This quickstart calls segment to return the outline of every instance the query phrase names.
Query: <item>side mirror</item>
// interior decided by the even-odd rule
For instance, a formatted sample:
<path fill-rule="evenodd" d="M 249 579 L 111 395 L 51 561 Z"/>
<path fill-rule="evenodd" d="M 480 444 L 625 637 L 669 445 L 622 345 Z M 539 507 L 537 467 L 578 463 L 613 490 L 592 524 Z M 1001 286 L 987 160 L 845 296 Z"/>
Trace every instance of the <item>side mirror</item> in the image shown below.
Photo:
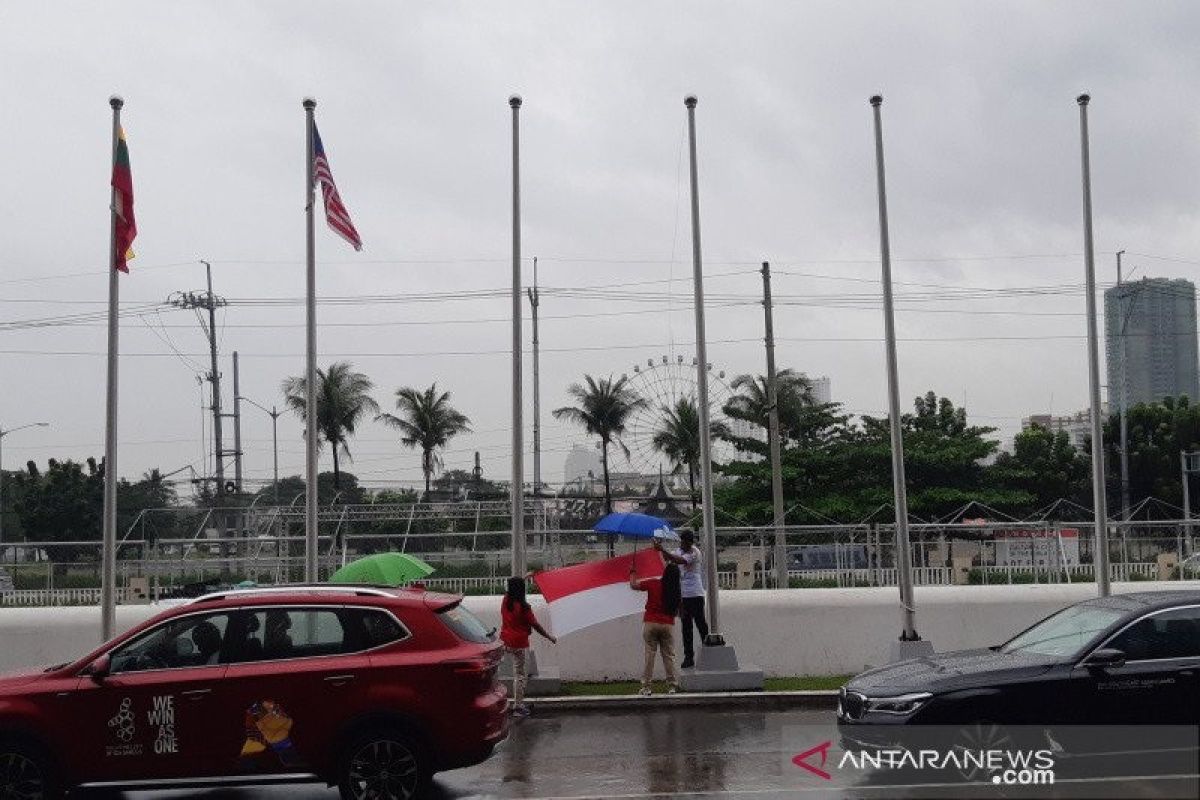
<path fill-rule="evenodd" d="M 1089 668 L 1114 668 L 1122 666 L 1126 663 L 1126 654 L 1122 650 L 1110 648 L 1103 648 L 1093 652 L 1085 661 L 1084 665 Z"/>
<path fill-rule="evenodd" d="M 91 663 L 87 669 L 86 672 L 91 679 L 98 683 L 102 682 L 111 673 L 111 660 L 109 654 L 105 654 L 100 656 Z"/>

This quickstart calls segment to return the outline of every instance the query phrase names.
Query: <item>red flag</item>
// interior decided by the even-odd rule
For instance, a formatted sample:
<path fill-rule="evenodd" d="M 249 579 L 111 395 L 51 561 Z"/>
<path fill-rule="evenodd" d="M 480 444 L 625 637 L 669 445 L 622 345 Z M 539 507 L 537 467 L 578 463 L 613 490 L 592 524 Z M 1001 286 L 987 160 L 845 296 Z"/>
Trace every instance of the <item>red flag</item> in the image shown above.
<path fill-rule="evenodd" d="M 124 129 L 120 128 L 116 152 L 114 156 L 111 183 L 113 190 L 112 211 L 115 217 L 114 224 L 114 243 L 113 264 L 117 270 L 128 273 L 128 260 L 133 258 L 132 243 L 136 237 L 137 231 L 134 213 L 134 201 L 132 179 L 128 149 Z"/>
<path fill-rule="evenodd" d="M 659 577 L 665 568 L 661 555 L 653 549 L 646 549 L 636 553 L 595 562 L 589 562 L 535 574 L 534 579 L 548 605 L 554 635 L 559 636 L 610 620 L 640 613 L 646 602 L 646 594 L 629 587 L 629 570 L 635 566 L 638 578 Z"/>

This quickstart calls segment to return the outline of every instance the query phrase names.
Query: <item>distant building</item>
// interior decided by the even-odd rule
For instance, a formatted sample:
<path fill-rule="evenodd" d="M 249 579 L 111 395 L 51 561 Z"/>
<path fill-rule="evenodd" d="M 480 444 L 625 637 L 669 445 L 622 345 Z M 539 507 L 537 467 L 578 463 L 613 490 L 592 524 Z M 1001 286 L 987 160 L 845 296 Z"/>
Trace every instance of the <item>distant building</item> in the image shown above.
<path fill-rule="evenodd" d="M 1053 432 L 1065 431 L 1068 435 L 1072 445 L 1077 449 L 1082 450 L 1089 444 L 1091 433 L 1091 416 L 1089 410 L 1083 410 L 1071 415 L 1065 416 L 1053 416 L 1049 414 L 1035 414 L 1022 419 L 1022 430 L 1027 430 L 1034 426 L 1042 427 Z M 1102 418 L 1108 415 L 1108 404 L 1102 404 L 1101 411 Z"/>
<path fill-rule="evenodd" d="M 801 376 L 808 380 L 812 388 L 813 402 L 816 404 L 827 404 L 832 402 L 831 383 L 829 376 L 810 376 L 801 372 Z"/>
<path fill-rule="evenodd" d="M 1194 283 L 1181 279 L 1145 278 L 1139 281 L 1121 283 L 1105 291 L 1105 324 L 1109 406 L 1116 412 L 1121 408 L 1160 401 L 1166 397 L 1188 396 L 1193 402 L 1200 400 L 1200 361 L 1198 357 L 1196 295 Z"/>
<path fill-rule="evenodd" d="M 564 472 L 564 484 L 570 484 L 582 481 L 587 482 L 592 479 L 599 479 L 602 475 L 602 464 L 600 451 L 597 447 L 575 444 L 566 458 Z"/>

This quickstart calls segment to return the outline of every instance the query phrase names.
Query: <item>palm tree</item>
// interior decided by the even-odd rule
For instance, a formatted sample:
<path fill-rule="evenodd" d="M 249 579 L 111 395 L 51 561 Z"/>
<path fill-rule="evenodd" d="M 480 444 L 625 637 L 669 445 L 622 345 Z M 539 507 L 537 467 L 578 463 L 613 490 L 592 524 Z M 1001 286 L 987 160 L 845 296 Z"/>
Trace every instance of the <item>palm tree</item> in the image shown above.
<path fill-rule="evenodd" d="M 381 414 L 376 418 L 400 432 L 402 443 L 409 448 L 420 447 L 422 452 L 422 468 L 424 476 L 426 496 L 430 491 L 432 475 L 442 466 L 439 450 L 445 446 L 450 439 L 458 434 L 471 431 L 469 419 L 449 404 L 451 394 L 447 392 L 438 393 L 436 383 L 423 391 L 410 387 L 399 388 L 396 392 L 396 405 L 401 417 L 387 413 Z"/>
<path fill-rule="evenodd" d="M 671 459 L 676 469 L 687 469 L 690 495 L 694 509 L 699 506 L 696 488 L 696 478 L 702 455 L 698 406 L 693 398 L 684 396 L 678 399 L 673 407 L 663 406 L 661 420 L 651 440 L 653 447 Z M 711 437 L 718 437 L 727 434 L 727 427 L 721 422 L 710 422 Z"/>
<path fill-rule="evenodd" d="M 577 405 L 558 408 L 552 411 L 554 418 L 572 421 L 584 427 L 587 433 L 599 437 L 601 442 L 606 514 L 612 512 L 612 502 L 608 454 L 609 446 L 615 442 L 629 459 L 629 450 L 621 438 L 631 413 L 647 404 L 629 385 L 627 376 L 613 381 L 613 377 L 596 379 L 589 375 L 585 375 L 585 384 L 574 383 L 568 389 L 568 393 L 576 400 Z"/>
<path fill-rule="evenodd" d="M 347 442 L 364 416 L 379 414 L 378 404 L 368 395 L 374 384 L 365 374 L 354 372 L 351 363 L 342 361 L 331 364 L 327 371 L 317 370 L 317 420 L 318 441 L 329 443 L 333 451 L 334 489 L 340 489 L 340 474 L 339 453 L 352 460 Z M 290 377 L 283 381 L 282 388 L 286 404 L 307 426 L 309 420 L 306 397 L 307 383 L 305 377 Z"/>
<path fill-rule="evenodd" d="M 745 374 L 735 377 L 729 385 L 736 393 L 726 402 L 723 410 L 727 416 L 746 421 L 765 428 L 769 427 L 770 403 L 766 376 Z M 776 377 L 781 436 L 786 436 L 787 431 L 795 428 L 799 421 L 801 411 L 804 407 L 814 405 L 813 387 L 808 378 L 789 368 L 778 371 Z"/>

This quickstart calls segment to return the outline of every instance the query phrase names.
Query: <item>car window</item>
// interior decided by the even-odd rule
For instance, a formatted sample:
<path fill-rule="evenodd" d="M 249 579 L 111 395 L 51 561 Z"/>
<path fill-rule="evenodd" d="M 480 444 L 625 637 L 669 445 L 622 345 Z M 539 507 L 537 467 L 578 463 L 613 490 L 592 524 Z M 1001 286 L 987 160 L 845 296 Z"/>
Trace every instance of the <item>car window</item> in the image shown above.
<path fill-rule="evenodd" d="M 159 669 L 173 669 L 214 665 L 220 662 L 230 618 L 228 613 L 212 613 L 171 619 L 155 627 L 114 651 L 110 659 L 112 673 L 125 673 Z"/>
<path fill-rule="evenodd" d="M 495 629 L 489 629 L 472 613 L 460 605 L 455 605 L 438 612 L 437 616 L 461 639 L 468 642 L 477 643 L 491 643 L 494 639 Z"/>
<path fill-rule="evenodd" d="M 231 647 L 231 660 L 239 662 L 301 658 L 339 654 L 354 649 L 347 641 L 347 634 L 336 609 L 270 608 L 250 610 L 245 619 L 245 630 L 236 647 Z"/>
<path fill-rule="evenodd" d="M 1116 636 L 1104 646 L 1123 651 L 1128 661 L 1195 657 L 1200 657 L 1200 608 L 1182 608 L 1159 613 L 1140 620 Z"/>
<path fill-rule="evenodd" d="M 347 634 L 347 643 L 352 646 L 354 651 L 368 650 L 401 640 L 410 634 L 396 619 L 393 615 L 381 609 L 351 608 L 340 610 L 342 622 Z"/>
<path fill-rule="evenodd" d="M 1124 616 L 1124 612 L 1111 608 L 1084 604 L 1067 608 L 1038 623 L 1000 647 L 1000 652 L 1020 652 L 1059 657 L 1074 657 L 1082 653 L 1083 649 L 1098 636 Z"/>

